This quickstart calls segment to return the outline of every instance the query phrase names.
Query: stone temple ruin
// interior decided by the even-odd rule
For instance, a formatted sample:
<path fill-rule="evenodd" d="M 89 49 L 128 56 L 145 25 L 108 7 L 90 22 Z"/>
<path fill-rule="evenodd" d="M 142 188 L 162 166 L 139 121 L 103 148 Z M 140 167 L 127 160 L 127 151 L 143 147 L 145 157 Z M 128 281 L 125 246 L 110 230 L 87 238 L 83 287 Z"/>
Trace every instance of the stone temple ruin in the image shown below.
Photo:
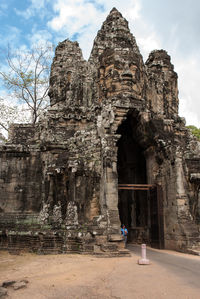
<path fill-rule="evenodd" d="M 140 243 L 145 242 L 153 247 L 172 249 L 187 252 L 198 252 L 200 248 L 200 144 L 185 126 L 184 120 L 178 114 L 178 100 L 177 75 L 166 51 L 158 50 L 151 52 L 145 64 L 137 46 L 135 39 L 129 30 L 128 23 L 114 7 L 95 38 L 89 61 L 85 61 L 78 43 L 65 40 L 57 46 L 51 70 L 49 95 L 51 105 L 45 116 L 35 125 L 13 125 L 8 143 L 0 146 L 0 248 L 12 251 L 27 250 L 42 253 L 54 253 L 77 252 L 101 254 L 126 254 L 121 242 L 120 227 L 123 222 L 129 229 L 128 242 Z"/>

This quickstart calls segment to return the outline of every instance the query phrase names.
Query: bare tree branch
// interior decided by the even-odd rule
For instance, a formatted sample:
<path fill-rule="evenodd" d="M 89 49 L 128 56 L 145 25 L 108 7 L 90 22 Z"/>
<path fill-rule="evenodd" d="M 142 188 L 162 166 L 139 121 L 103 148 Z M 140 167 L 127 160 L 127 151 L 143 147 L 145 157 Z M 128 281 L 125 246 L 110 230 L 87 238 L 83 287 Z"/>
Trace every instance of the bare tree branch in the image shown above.
<path fill-rule="evenodd" d="M 7 66 L 8 70 L 0 70 L 0 77 L 4 85 L 7 89 L 9 94 L 13 96 L 13 98 L 17 99 L 21 102 L 26 104 L 32 115 L 32 121 L 34 124 L 37 120 L 42 110 L 47 108 L 46 102 L 48 98 L 49 80 L 50 67 L 53 54 L 53 47 L 47 44 L 44 46 L 35 46 L 30 50 L 25 51 L 19 50 L 11 51 L 11 49 L 8 45 L 6 56 Z"/>

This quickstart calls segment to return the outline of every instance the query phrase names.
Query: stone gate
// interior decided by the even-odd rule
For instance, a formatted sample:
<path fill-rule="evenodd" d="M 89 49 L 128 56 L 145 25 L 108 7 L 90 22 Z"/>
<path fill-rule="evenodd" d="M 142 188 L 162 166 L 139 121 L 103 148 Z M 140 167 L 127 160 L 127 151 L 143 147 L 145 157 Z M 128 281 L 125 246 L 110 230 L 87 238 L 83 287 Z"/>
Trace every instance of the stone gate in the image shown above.
<path fill-rule="evenodd" d="M 177 75 L 166 51 L 158 50 L 151 52 L 145 64 L 135 40 L 128 27 L 128 23 L 114 7 L 95 38 L 89 61 L 85 61 L 78 43 L 66 39 L 57 46 L 51 70 L 49 95 L 51 105 L 43 118 L 35 125 L 13 125 L 10 130 L 10 142 L 0 146 L 0 248 L 15 251 L 23 249 L 40 253 L 88 252 L 98 254 L 123 254 L 120 230 L 122 222 L 129 228 L 129 242 L 146 243 L 154 247 L 173 249 L 188 252 L 198 252 L 200 245 L 200 144 L 185 126 L 185 122 L 178 114 L 178 98 Z"/>

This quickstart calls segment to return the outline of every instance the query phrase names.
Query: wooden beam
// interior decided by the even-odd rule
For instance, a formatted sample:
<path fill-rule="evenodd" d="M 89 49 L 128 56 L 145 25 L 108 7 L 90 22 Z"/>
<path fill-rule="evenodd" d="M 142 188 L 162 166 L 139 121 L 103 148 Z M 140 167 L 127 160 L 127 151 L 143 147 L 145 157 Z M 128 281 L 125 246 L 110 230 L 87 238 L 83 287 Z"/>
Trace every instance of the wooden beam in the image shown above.
<path fill-rule="evenodd" d="M 149 190 L 154 187 L 155 187 L 155 185 L 149 184 L 119 184 L 118 187 L 119 190 L 123 189 L 126 190 Z"/>
<path fill-rule="evenodd" d="M 118 186 L 123 186 L 138 187 L 154 187 L 154 185 L 150 184 L 118 184 Z"/>
<path fill-rule="evenodd" d="M 121 189 L 128 190 L 148 190 L 151 188 L 146 188 L 142 187 L 144 188 L 140 187 L 118 187 L 118 190 L 123 190 Z"/>

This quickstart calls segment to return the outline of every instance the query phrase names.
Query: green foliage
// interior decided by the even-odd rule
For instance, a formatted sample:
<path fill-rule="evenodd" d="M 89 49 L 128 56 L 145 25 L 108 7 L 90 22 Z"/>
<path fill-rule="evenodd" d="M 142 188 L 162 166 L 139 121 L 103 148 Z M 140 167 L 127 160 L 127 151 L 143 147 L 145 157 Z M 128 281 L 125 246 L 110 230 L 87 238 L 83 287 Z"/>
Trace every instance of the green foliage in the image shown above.
<path fill-rule="evenodd" d="M 196 136 L 200 141 L 200 128 L 198 128 L 192 125 L 190 125 L 186 127 L 189 128 L 194 136 Z"/>

